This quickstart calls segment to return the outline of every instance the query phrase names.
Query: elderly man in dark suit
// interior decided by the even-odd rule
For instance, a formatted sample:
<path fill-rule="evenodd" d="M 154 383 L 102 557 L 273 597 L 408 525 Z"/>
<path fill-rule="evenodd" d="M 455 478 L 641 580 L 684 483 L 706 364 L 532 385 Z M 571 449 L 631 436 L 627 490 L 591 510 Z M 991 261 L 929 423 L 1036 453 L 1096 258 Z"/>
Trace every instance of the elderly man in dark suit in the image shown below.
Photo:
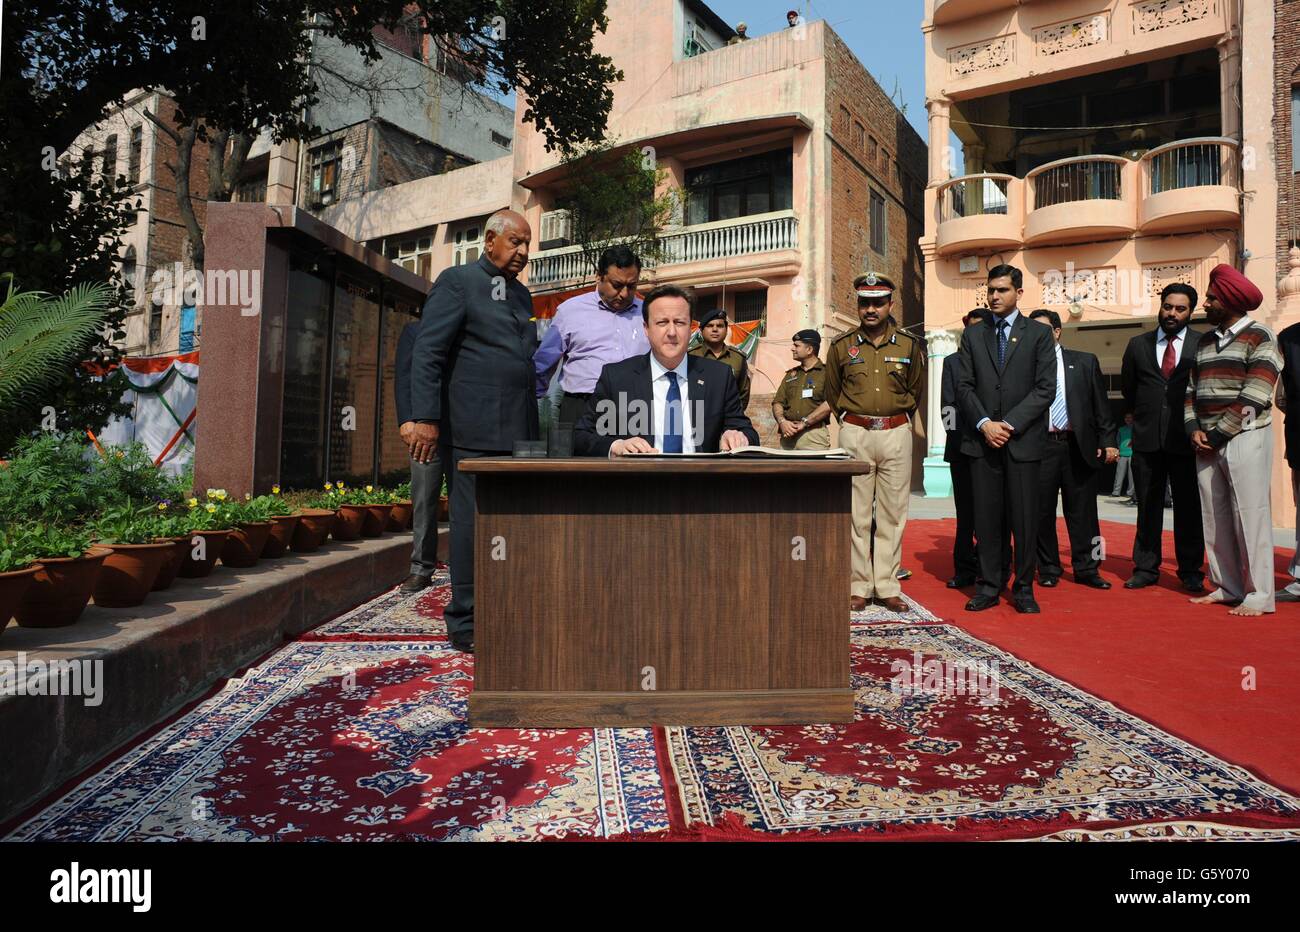
<path fill-rule="evenodd" d="M 1023 272 L 1011 266 L 1001 264 L 989 270 L 987 284 L 991 317 L 987 325 L 966 330 L 961 340 L 958 400 L 965 429 L 961 451 L 974 459 L 972 466 L 976 530 L 981 576 L 978 593 L 965 605 L 968 611 L 982 611 L 998 604 L 1001 589 L 1003 532 L 1008 518 L 1014 543 L 1015 573 L 1011 602 L 1019 613 L 1039 613 L 1033 592 L 1038 522 L 1039 470 L 1046 446 L 1046 413 L 1055 395 L 1056 377 L 1055 342 L 1048 327 L 1030 321 L 1018 311 L 1018 301 L 1023 293 Z"/>
<path fill-rule="evenodd" d="M 643 299 L 642 314 L 651 352 L 604 366 L 584 414 L 575 427 L 575 449 L 580 455 L 616 457 L 630 453 L 672 453 L 717 452 L 759 443 L 759 438 L 741 405 L 738 387 L 730 366 L 712 359 L 688 355 L 692 300 L 689 292 L 669 284 L 652 289 Z"/>
<path fill-rule="evenodd" d="M 1199 297 L 1192 286 L 1174 282 L 1162 290 L 1156 328 L 1132 338 L 1125 349 L 1121 372 L 1122 392 L 1127 409 L 1133 412 L 1132 457 L 1138 507 L 1136 534 L 1133 549 L 1134 571 L 1124 588 L 1139 589 L 1157 582 L 1161 560 L 1166 482 L 1172 487 L 1175 550 L 1179 576 L 1186 591 L 1204 592 L 1204 541 L 1195 456 L 1184 429 L 1184 408 L 1189 372 L 1203 332 L 1187 326 Z"/>
<path fill-rule="evenodd" d="M 527 262 L 532 231 L 522 215 L 505 209 L 492 215 L 485 225 L 484 253 L 476 263 L 448 268 L 439 275 L 426 302 L 412 363 L 412 456 L 421 463 L 440 453 L 450 475 L 450 567 L 453 598 L 444 615 L 452 645 L 462 651 L 473 651 L 475 482 L 473 474 L 459 472 L 459 464 L 469 458 L 512 453 L 515 440 L 534 440 L 539 436 L 533 357 L 538 345 L 529 289 L 516 279 Z"/>
<path fill-rule="evenodd" d="M 1062 323 L 1058 313 L 1042 308 L 1029 316 L 1051 327 L 1056 345 L 1057 391 L 1048 413 L 1047 432 L 1048 442 L 1040 473 L 1040 520 L 1037 556 L 1039 583 L 1048 588 L 1058 585 L 1062 572 L 1056 529 L 1056 501 L 1060 494 L 1070 543 L 1074 582 L 1093 588 L 1110 589 L 1112 584 L 1099 576 L 1101 539 L 1097 506 L 1099 468 L 1118 459 L 1114 422 L 1110 413 L 1105 383 L 1098 358 L 1094 354 L 1061 348 Z"/>

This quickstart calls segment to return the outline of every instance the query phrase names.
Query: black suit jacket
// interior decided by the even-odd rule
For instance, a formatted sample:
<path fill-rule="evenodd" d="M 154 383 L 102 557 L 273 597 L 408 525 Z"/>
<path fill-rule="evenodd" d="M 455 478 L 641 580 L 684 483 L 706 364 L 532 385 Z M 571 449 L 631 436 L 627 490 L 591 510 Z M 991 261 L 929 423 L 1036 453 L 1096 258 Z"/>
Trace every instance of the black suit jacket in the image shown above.
<path fill-rule="evenodd" d="M 1291 469 L 1300 469 L 1300 324 L 1294 324 L 1282 330 L 1276 337 L 1284 364 L 1279 379 L 1287 410 L 1284 415 L 1285 457 Z"/>
<path fill-rule="evenodd" d="M 1170 379 L 1165 381 L 1156 358 L 1157 329 L 1134 336 L 1125 349 L 1121 372 L 1122 391 L 1126 408 L 1134 414 L 1132 446 L 1136 452 L 1164 452 L 1192 455 L 1192 450 L 1184 428 L 1184 405 L 1188 379 L 1196 349 L 1204 332 L 1185 328 L 1181 355 Z"/>
<path fill-rule="evenodd" d="M 440 444 L 478 451 L 511 451 L 516 440 L 538 439 L 538 424 L 533 359 L 538 343 L 530 293 L 525 285 L 505 277 L 484 255 L 476 263 L 448 268 L 439 275 L 425 303 L 411 368 L 412 419 L 440 423 Z"/>
<path fill-rule="evenodd" d="M 421 323 L 415 319 L 404 327 L 399 337 L 396 350 L 394 376 L 394 398 L 398 426 L 411 420 L 411 366 L 414 350 Z"/>
<path fill-rule="evenodd" d="M 1065 375 L 1067 413 L 1074 439 L 1085 462 L 1097 470 L 1104 465 L 1104 449 L 1116 446 L 1115 425 L 1110 413 L 1105 382 L 1098 358 L 1090 353 L 1061 348 Z M 1103 449 L 1103 457 L 1097 457 L 1097 449 Z"/>
<path fill-rule="evenodd" d="M 607 456 L 614 441 L 639 435 L 654 445 L 653 400 L 649 353 L 604 366 L 584 413 L 575 426 L 574 445 L 578 455 Z M 741 404 L 736 381 L 729 366 L 716 360 L 687 355 L 688 403 L 697 452 L 719 452 L 722 433 L 728 430 L 738 430 L 745 434 L 751 445 L 759 445 L 759 438 Z M 645 429 L 632 432 L 633 426 Z"/>
<path fill-rule="evenodd" d="M 976 425 L 986 417 L 1011 424 L 1013 432 L 1005 448 L 1014 461 L 1034 461 L 1042 458 L 1046 441 L 1046 413 L 1054 398 L 1056 381 L 1055 340 L 1051 329 L 1037 321 L 1031 321 L 1022 310 L 1009 333 L 1004 366 L 1000 371 L 997 364 L 997 318 L 964 331 L 959 348 L 960 366 L 957 397 L 963 424 L 962 452 L 969 456 L 982 457 L 988 447 Z"/>
<path fill-rule="evenodd" d="M 963 436 L 963 422 L 957 400 L 957 396 L 961 367 L 960 352 L 949 354 L 943 361 L 941 376 L 941 421 L 946 431 L 944 454 L 944 460 L 950 463 L 954 462 L 956 456 L 961 455 L 961 444 Z M 952 424 L 952 429 L 947 429 L 948 424 Z"/>

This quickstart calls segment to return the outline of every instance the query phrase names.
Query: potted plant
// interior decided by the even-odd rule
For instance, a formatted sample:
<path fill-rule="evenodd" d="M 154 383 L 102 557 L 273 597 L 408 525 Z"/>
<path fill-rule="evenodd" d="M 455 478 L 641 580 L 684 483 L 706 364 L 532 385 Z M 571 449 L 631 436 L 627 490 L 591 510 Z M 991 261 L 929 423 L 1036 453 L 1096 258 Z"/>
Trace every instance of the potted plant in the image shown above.
<path fill-rule="evenodd" d="M 336 520 L 336 504 L 327 493 L 294 492 L 285 500 L 291 505 L 296 503 L 299 520 L 294 530 L 290 545 L 294 552 L 303 553 L 315 551 L 323 544 L 333 530 Z"/>
<path fill-rule="evenodd" d="M 202 578 L 210 574 L 220 556 L 231 527 L 228 515 L 214 496 L 201 503 L 197 497 L 191 496 L 187 501 L 187 519 L 183 525 L 185 533 L 192 539 L 177 574 L 186 578 Z"/>
<path fill-rule="evenodd" d="M 70 625 L 80 617 L 93 592 L 104 561 L 112 552 L 106 547 L 92 546 L 89 532 L 82 529 L 42 522 L 31 525 L 29 551 L 39 561 L 39 567 L 13 614 L 18 624 L 25 627 L 56 627 Z"/>
<path fill-rule="evenodd" d="M 271 494 L 254 499 L 264 506 L 272 526 L 261 553 L 261 559 L 279 558 L 288 549 L 301 518 L 295 508 L 280 495 L 280 486 L 272 486 Z"/>
<path fill-rule="evenodd" d="M 209 495 L 226 504 L 229 518 L 233 526 L 222 550 L 221 559 L 223 564 L 231 567 L 244 568 L 256 565 L 272 528 L 268 504 L 259 499 L 255 500 L 248 494 L 241 503 L 226 502 L 224 490 L 209 490 Z"/>
<path fill-rule="evenodd" d="M 326 481 L 325 486 L 326 495 L 324 500 L 333 503 L 336 511 L 336 518 L 332 530 L 334 538 L 340 541 L 352 541 L 361 537 L 364 523 L 369 511 L 362 499 L 362 494 L 357 490 L 346 488 L 342 482 L 335 484 Z"/>
<path fill-rule="evenodd" d="M 413 505 L 411 495 L 411 483 L 407 481 L 397 486 L 389 492 L 389 499 L 393 506 L 389 516 L 388 530 L 395 531 L 403 531 L 411 528 L 413 520 Z"/>
<path fill-rule="evenodd" d="M 365 485 L 358 496 L 358 501 L 366 507 L 367 514 L 362 527 L 362 535 L 366 537 L 379 537 L 385 532 L 393 506 L 386 491 L 371 485 Z"/>
<path fill-rule="evenodd" d="M 157 503 L 155 507 L 157 514 L 157 542 L 170 544 L 171 548 L 161 566 L 151 591 L 165 591 L 172 585 L 187 554 L 196 541 L 188 531 L 190 518 L 185 507 L 177 507 L 171 500 L 164 500 Z"/>
<path fill-rule="evenodd" d="M 0 634 L 7 625 L 15 609 L 39 568 L 30 539 L 30 531 L 25 525 L 16 525 L 0 529 Z"/>
<path fill-rule="evenodd" d="M 104 510 L 95 520 L 91 528 L 92 537 L 98 543 L 109 548 L 111 553 L 105 558 L 93 592 L 95 604 L 106 607 L 127 607 L 141 604 L 152 589 L 163 566 L 167 562 L 174 545 L 168 542 L 157 542 L 161 525 L 154 515 L 154 509 L 137 505 L 129 500 L 125 500 Z"/>

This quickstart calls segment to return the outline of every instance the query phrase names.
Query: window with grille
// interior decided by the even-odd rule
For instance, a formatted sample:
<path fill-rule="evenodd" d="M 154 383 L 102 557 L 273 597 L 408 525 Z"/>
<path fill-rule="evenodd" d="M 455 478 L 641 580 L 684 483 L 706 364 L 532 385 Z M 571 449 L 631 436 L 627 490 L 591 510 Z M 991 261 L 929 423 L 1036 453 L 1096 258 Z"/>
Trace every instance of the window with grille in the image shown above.
<path fill-rule="evenodd" d="M 115 180 L 117 172 L 117 135 L 109 135 L 105 141 L 105 146 L 103 154 L 102 171 L 104 178 L 110 181 Z"/>
<path fill-rule="evenodd" d="M 885 252 L 886 237 L 885 232 L 885 202 L 883 196 L 873 190 L 870 195 L 869 218 L 870 232 L 869 230 L 870 247 L 873 251 L 883 256 Z"/>
<path fill-rule="evenodd" d="M 738 292 L 735 297 L 734 323 L 740 323 L 761 320 L 766 309 L 766 301 L 767 293 L 766 289 L 752 291 Z"/>
<path fill-rule="evenodd" d="M 342 140 L 337 140 L 311 151 L 309 161 L 309 176 L 310 180 L 309 203 L 314 206 L 328 205 L 336 199 L 342 152 Z"/>
<path fill-rule="evenodd" d="M 140 175 L 142 152 L 142 126 L 138 124 L 131 129 L 128 159 L 128 181 L 133 185 L 138 184 L 140 180 Z"/>
<path fill-rule="evenodd" d="M 783 149 L 758 155 L 691 169 L 686 172 L 687 202 L 687 224 L 692 225 L 790 209 L 792 205 L 792 149 Z"/>
<path fill-rule="evenodd" d="M 148 332 L 149 345 L 151 349 L 156 348 L 161 341 L 163 317 L 163 306 L 159 301 L 150 305 Z"/>

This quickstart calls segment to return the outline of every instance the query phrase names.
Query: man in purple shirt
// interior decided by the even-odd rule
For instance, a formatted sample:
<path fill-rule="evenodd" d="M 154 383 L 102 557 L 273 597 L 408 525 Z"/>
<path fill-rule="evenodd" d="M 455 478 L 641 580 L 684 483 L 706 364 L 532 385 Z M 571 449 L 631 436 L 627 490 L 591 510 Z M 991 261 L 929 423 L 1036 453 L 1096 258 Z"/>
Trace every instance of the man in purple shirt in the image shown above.
<path fill-rule="evenodd" d="M 636 294 L 641 264 L 637 255 L 624 245 L 605 249 L 598 262 L 598 277 L 595 291 L 573 297 L 559 305 L 552 323 L 534 356 L 538 397 L 544 395 L 557 366 L 562 360 L 561 385 L 563 392 L 558 422 L 574 425 L 580 418 L 604 366 L 650 352 L 642 319 L 640 298 Z"/>

